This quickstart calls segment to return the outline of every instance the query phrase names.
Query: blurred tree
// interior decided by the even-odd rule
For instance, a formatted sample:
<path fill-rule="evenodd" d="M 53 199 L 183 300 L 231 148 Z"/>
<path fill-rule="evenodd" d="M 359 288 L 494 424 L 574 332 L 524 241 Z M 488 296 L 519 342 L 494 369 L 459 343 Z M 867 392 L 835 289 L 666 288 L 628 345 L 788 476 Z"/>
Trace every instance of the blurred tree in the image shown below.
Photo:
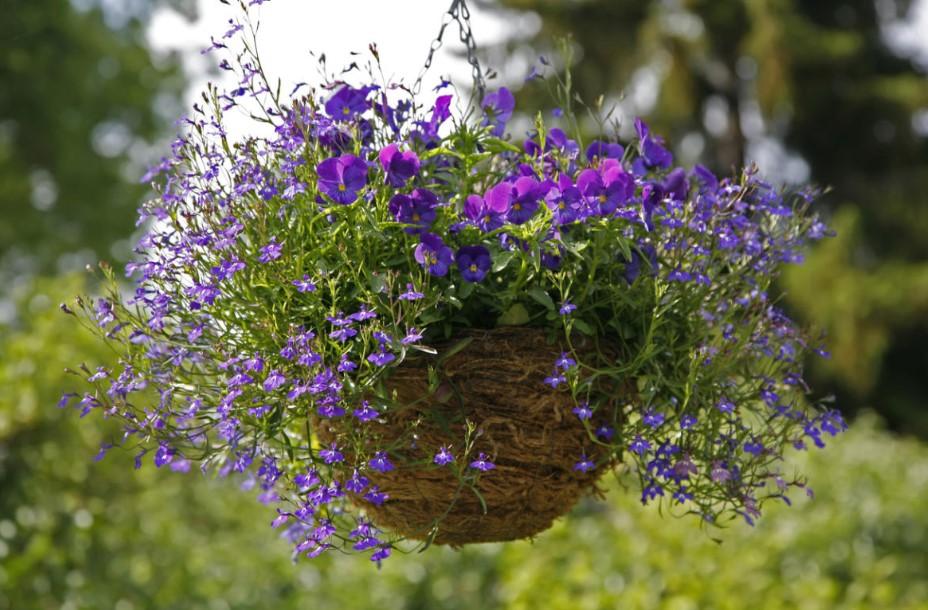
<path fill-rule="evenodd" d="M 137 208 L 146 188 L 137 181 L 143 170 L 138 164 L 152 160 L 143 143 L 161 134 L 179 115 L 178 98 L 184 83 L 175 58 L 153 58 L 144 41 L 144 22 L 156 2 L 105 3 L 106 11 L 93 0 L 32 0 L 5 4 L 0 25 L 0 243 L 0 258 L 18 269 L 34 272 L 53 271 L 60 256 L 83 250 L 82 262 L 111 257 L 110 247 L 117 239 L 129 237 Z"/>
<path fill-rule="evenodd" d="M 853 411 L 875 401 L 895 428 L 928 436 L 921 378 L 928 366 L 928 317 L 922 301 L 905 287 L 928 272 L 928 207 L 924 188 L 928 181 L 928 136 L 912 118 L 928 107 L 928 80 L 915 62 L 891 44 L 890 29 L 903 24 L 911 3 L 897 0 L 748 0 L 733 2 L 711 0 L 483 0 L 484 7 L 533 11 L 541 17 L 541 29 L 529 40 L 510 40 L 489 53 L 499 64 L 503 53 L 552 54 L 552 40 L 571 33 L 576 59 L 572 72 L 574 89 L 587 102 L 605 92 L 607 105 L 617 100 L 627 129 L 635 115 L 642 115 L 681 146 L 678 152 L 682 162 L 703 162 L 722 174 L 745 161 L 759 161 L 765 174 L 781 182 L 815 181 L 832 189 L 823 201 L 834 209 L 845 204 L 857 210 L 856 240 L 827 272 L 848 282 L 891 275 L 895 281 L 886 288 L 901 305 L 893 310 L 874 308 L 851 324 L 831 315 L 826 321 L 842 348 L 850 351 L 818 371 L 816 387 L 835 390 L 843 408 Z M 808 321 L 824 307 L 836 314 L 855 306 L 844 299 L 866 297 L 868 284 L 860 284 L 858 293 L 824 291 L 813 275 L 797 270 L 790 282 L 790 304 Z M 548 103 L 537 82 L 529 82 L 518 104 L 533 112 Z"/>

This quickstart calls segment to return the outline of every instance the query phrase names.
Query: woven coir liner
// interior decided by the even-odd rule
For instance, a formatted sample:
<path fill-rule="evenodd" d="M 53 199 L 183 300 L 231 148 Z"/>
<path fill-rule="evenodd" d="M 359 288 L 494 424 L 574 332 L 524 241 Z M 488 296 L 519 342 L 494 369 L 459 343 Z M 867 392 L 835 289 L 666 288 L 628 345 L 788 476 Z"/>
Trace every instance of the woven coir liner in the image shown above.
<path fill-rule="evenodd" d="M 582 495 L 593 489 L 597 479 L 610 465 L 582 421 L 571 411 L 575 405 L 567 391 L 555 391 L 544 383 L 563 347 L 547 343 L 545 330 L 520 327 L 505 327 L 491 330 L 467 332 L 446 345 L 437 345 L 438 356 L 409 359 L 394 370 L 385 387 L 396 395 L 396 405 L 373 423 L 371 450 L 387 450 L 396 468 L 388 472 L 364 472 L 389 498 L 381 505 L 374 505 L 357 496 L 352 497 L 376 525 L 409 538 L 456 546 L 470 543 L 514 540 L 530 537 L 550 527 L 554 519 L 567 513 Z M 437 467 L 431 459 L 441 446 L 450 446 L 459 466 L 469 475 L 477 473 L 463 463 L 466 421 L 475 426 L 476 438 L 465 462 L 472 461 L 484 451 L 497 468 L 480 474 L 475 490 L 462 484 L 449 466 Z M 328 420 L 316 422 L 321 442 L 328 443 L 339 431 L 338 424 Z M 589 424 L 612 423 L 615 409 L 610 402 L 601 406 Z M 598 465 L 588 473 L 579 472 L 573 468 L 584 453 Z M 429 394 L 428 365 L 438 370 L 440 382 L 437 390 Z M 463 349 L 441 361 L 442 355 L 464 337 L 472 339 Z"/>

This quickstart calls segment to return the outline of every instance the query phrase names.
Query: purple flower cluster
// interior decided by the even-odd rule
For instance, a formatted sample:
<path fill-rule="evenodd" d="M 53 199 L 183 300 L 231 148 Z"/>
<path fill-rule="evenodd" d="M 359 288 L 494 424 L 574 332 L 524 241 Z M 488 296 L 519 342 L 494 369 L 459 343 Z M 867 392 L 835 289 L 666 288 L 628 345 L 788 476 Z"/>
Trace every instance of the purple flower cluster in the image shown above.
<path fill-rule="evenodd" d="M 233 91 L 215 93 L 218 111 L 197 106 L 166 157 L 150 175 L 157 195 L 142 209 L 140 224 L 147 228 L 126 271 L 136 284 L 128 300 L 115 287 L 107 298 L 81 301 L 83 313 L 122 354 L 118 368 L 86 372 L 90 389 L 76 398 L 82 416 L 97 411 L 122 420 L 126 438 L 144 446 L 137 459 L 183 471 L 198 460 L 200 468 L 246 475 L 277 510 L 273 525 L 283 529 L 298 555 L 315 556 L 335 547 L 369 554 L 372 562 L 385 559 L 396 540 L 353 511 L 351 498 L 375 505 L 390 499 L 375 481 L 387 472 L 402 472 L 407 455 L 470 486 L 500 475 L 488 449 L 463 438 L 422 447 L 414 430 L 385 447 L 375 428 L 396 406 L 381 382 L 398 366 L 452 331 L 474 326 L 529 323 L 561 334 L 567 346 L 583 340 L 599 349 L 562 352 L 544 382 L 563 399 L 604 453 L 575 455 L 572 468 L 578 477 L 621 459 L 638 475 L 642 500 L 669 502 L 713 522 L 727 511 L 753 522 L 763 501 L 804 485 L 802 478 L 784 479 L 785 450 L 820 445 L 846 427 L 838 412 L 810 405 L 801 372 L 803 354 L 820 349 L 774 303 L 768 291 L 780 265 L 799 261 L 805 242 L 825 235 L 821 222 L 807 211 L 812 192 L 778 192 L 752 170 L 721 180 L 704 167 L 675 168 L 670 148 L 639 119 L 634 140 L 622 143 L 604 135 L 584 149 L 558 126 L 527 134 L 521 149 L 503 140 L 516 99 L 505 87 L 485 95 L 476 120 L 450 123 L 452 97 L 444 94 L 424 108 L 400 87 L 333 83 L 323 92 L 283 99 L 265 87 L 257 60 L 246 48 L 237 61 L 220 66 L 240 79 Z M 228 147 L 221 109 L 250 104 L 273 124 L 273 133 Z M 601 387 L 623 388 L 621 401 Z"/>

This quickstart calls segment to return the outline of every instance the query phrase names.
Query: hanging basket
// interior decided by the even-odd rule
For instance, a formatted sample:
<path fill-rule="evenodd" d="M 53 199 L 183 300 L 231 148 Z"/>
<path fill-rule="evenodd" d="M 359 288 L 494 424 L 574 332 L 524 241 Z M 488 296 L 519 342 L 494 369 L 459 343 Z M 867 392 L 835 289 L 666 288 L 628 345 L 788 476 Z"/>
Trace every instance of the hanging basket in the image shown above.
<path fill-rule="evenodd" d="M 506 541 L 531 537 L 549 528 L 554 520 L 570 511 L 581 496 L 595 489 L 596 480 L 612 465 L 591 434 L 597 425 L 613 423 L 615 399 L 585 423 L 573 413 L 574 403 L 568 392 L 553 392 L 543 383 L 563 347 L 548 342 L 545 330 L 521 327 L 504 327 L 486 331 L 473 331 L 444 346 L 438 346 L 438 355 L 407 360 L 390 376 L 387 387 L 404 407 L 393 409 L 371 425 L 378 449 L 388 449 L 397 467 L 388 472 L 367 472 L 367 477 L 389 498 L 378 506 L 355 494 L 351 501 L 364 509 L 376 525 L 409 538 L 456 546 L 472 543 Z M 449 446 L 460 456 L 469 422 L 475 439 L 467 461 L 484 452 L 496 468 L 481 474 L 473 486 L 463 484 L 450 468 L 433 465 L 432 457 L 440 447 Z M 322 442 L 328 442 L 339 430 L 328 420 L 318 428 Z M 464 337 L 471 341 L 462 349 L 441 362 L 441 354 Z M 584 454 L 596 465 L 586 473 L 576 469 L 577 458 Z M 429 366 L 438 369 L 438 389 L 429 393 Z"/>

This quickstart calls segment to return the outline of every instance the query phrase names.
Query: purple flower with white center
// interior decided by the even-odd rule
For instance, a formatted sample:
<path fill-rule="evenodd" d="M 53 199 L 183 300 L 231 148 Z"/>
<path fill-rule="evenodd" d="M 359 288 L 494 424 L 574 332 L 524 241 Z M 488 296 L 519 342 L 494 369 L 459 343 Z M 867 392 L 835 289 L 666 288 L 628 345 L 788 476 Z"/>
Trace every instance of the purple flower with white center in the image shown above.
<path fill-rule="evenodd" d="M 680 419 L 680 426 L 681 430 L 687 430 L 691 428 L 696 425 L 697 421 L 696 417 L 690 414 L 683 414 Z"/>
<path fill-rule="evenodd" d="M 637 434 L 633 441 L 629 445 L 629 450 L 639 455 L 643 455 L 651 449 L 651 443 Z"/>
<path fill-rule="evenodd" d="M 600 439 L 606 442 L 611 442 L 615 435 L 615 429 L 609 426 L 605 425 L 600 425 L 595 431 L 595 436 Z"/>
<path fill-rule="evenodd" d="M 591 419 L 593 412 L 590 408 L 589 403 L 584 402 L 573 408 L 572 411 L 582 421 Z"/>
<path fill-rule="evenodd" d="M 338 372 L 343 372 L 341 373 L 350 372 L 356 370 L 358 365 L 349 359 L 348 354 L 342 354 L 340 358 L 339 364 L 337 367 Z"/>
<path fill-rule="evenodd" d="M 385 451 L 381 451 L 374 454 L 368 465 L 372 469 L 382 473 L 388 472 L 394 469 L 394 465 L 390 461 Z"/>
<path fill-rule="evenodd" d="M 572 304 L 568 299 L 561 304 L 559 311 L 560 315 L 565 316 L 570 314 L 577 309 L 576 305 Z"/>
<path fill-rule="evenodd" d="M 648 410 L 643 416 L 642 420 L 644 424 L 652 428 L 656 428 L 661 426 L 665 419 L 665 415 L 663 413 L 652 411 L 654 410 Z"/>
<path fill-rule="evenodd" d="M 566 371 L 572 368 L 577 364 L 575 360 L 571 358 L 569 352 L 562 352 L 561 354 L 555 362 L 555 365 L 559 368 Z"/>
<path fill-rule="evenodd" d="M 491 259 L 489 251 L 483 246 L 478 245 L 474 246 L 462 246 L 454 256 L 463 279 L 469 282 L 479 282 L 483 280 L 491 266 Z"/>
<path fill-rule="evenodd" d="M 166 443 L 161 443 L 155 453 L 154 462 L 157 468 L 160 468 L 173 460 L 175 453 Z"/>
<path fill-rule="evenodd" d="M 383 560 L 388 558 L 391 554 L 391 545 L 383 544 L 370 557 L 370 561 L 379 563 Z"/>
<path fill-rule="evenodd" d="M 424 298 L 424 293 L 417 291 L 411 283 L 407 283 L 405 292 L 399 295 L 399 300 L 406 300 L 410 301 L 417 300 Z"/>
<path fill-rule="evenodd" d="M 363 423 L 371 421 L 379 416 L 379 414 L 377 410 L 370 406 L 369 401 L 362 401 L 361 406 L 353 411 L 352 415 Z"/>
<path fill-rule="evenodd" d="M 362 322 L 373 319 L 377 317 L 377 313 L 369 308 L 367 305 L 361 305 L 360 310 L 348 316 L 348 320 L 352 320 L 358 322 Z"/>
<path fill-rule="evenodd" d="M 442 446 L 432 459 L 434 463 L 439 466 L 443 466 L 451 463 L 454 461 L 454 457 L 447 446 Z"/>
<path fill-rule="evenodd" d="M 344 462 L 344 456 L 338 449 L 337 444 L 333 443 L 326 449 L 320 450 L 319 454 L 323 459 L 324 463 L 331 465 L 332 464 Z"/>
<path fill-rule="evenodd" d="M 595 468 L 595 463 L 584 454 L 581 458 L 574 466 L 574 470 L 584 473 L 587 473 Z"/>
<path fill-rule="evenodd" d="M 730 413 L 734 412 L 735 408 L 735 404 L 728 399 L 723 396 L 716 404 L 716 408 L 723 413 Z"/>
<path fill-rule="evenodd" d="M 544 383 L 555 389 L 559 387 L 562 384 L 567 382 L 567 378 L 563 375 L 559 373 L 556 368 L 552 374 L 544 379 Z"/>
<path fill-rule="evenodd" d="M 408 345 L 417 343 L 423 338 L 423 334 L 415 328 L 408 329 L 406 336 L 400 341 L 404 345 Z"/>
<path fill-rule="evenodd" d="M 316 292 L 316 285 L 310 279 L 308 275 L 304 275 L 302 279 L 294 280 L 292 283 L 297 289 L 300 293 Z"/>
<path fill-rule="evenodd" d="M 344 343 L 353 337 L 357 335 L 357 331 L 350 327 L 345 326 L 337 329 L 328 334 L 329 337 L 337 340 L 341 343 Z"/>
<path fill-rule="evenodd" d="M 409 233 L 419 233 L 429 228 L 436 218 L 437 197 L 428 189 L 415 189 L 410 195 L 400 194 L 394 195 L 389 204 L 389 210 L 396 220 L 401 223 L 412 225 L 405 230 Z"/>
<path fill-rule="evenodd" d="M 404 186 L 408 180 L 417 175 L 419 170 L 420 164 L 419 159 L 415 152 L 411 151 L 401 151 L 398 144 L 389 144 L 381 150 L 378 157 L 381 165 L 386 174 L 387 181 L 391 186 L 398 187 Z"/>
<path fill-rule="evenodd" d="M 338 157 L 326 159 L 317 166 L 318 183 L 320 191 L 338 203 L 343 204 L 350 204 L 357 200 L 359 191 L 366 187 L 368 167 L 365 161 L 351 154 L 346 154 Z"/>
<path fill-rule="evenodd" d="M 263 263 L 267 263 L 280 258 L 282 251 L 282 246 L 276 240 L 276 238 L 272 238 L 268 244 L 260 248 L 259 262 Z"/>
<path fill-rule="evenodd" d="M 368 109 L 367 96 L 376 88 L 369 86 L 358 89 L 345 85 L 329 98 L 325 105 L 326 113 L 335 120 L 349 120 Z"/>
<path fill-rule="evenodd" d="M 430 274 L 441 277 L 446 275 L 450 266 L 453 261 L 453 252 L 451 248 L 447 247 L 439 236 L 429 233 L 424 233 L 421 237 L 421 242 L 416 248 L 414 254 L 415 260 L 421 265 L 427 268 Z"/>
<path fill-rule="evenodd" d="M 264 381 L 264 392 L 272 392 L 287 382 L 287 378 L 279 371 L 276 369 L 267 374 L 267 377 Z"/>
<path fill-rule="evenodd" d="M 745 452 L 753 455 L 758 456 L 762 454 L 764 450 L 764 447 L 762 443 L 754 441 L 745 442 L 743 447 Z"/>
<path fill-rule="evenodd" d="M 653 480 L 643 489 L 641 500 L 643 504 L 647 504 L 647 502 L 656 498 L 659 496 L 663 497 L 665 495 L 663 487 Z"/>
<path fill-rule="evenodd" d="M 90 383 L 96 382 L 109 376 L 108 371 L 103 367 L 98 367 L 95 373 L 88 377 L 87 381 Z"/>
<path fill-rule="evenodd" d="M 485 455 L 487 454 L 480 452 L 477 459 L 470 463 L 470 468 L 478 470 L 484 472 L 492 470 L 497 466 L 488 460 L 490 459 Z"/>
<path fill-rule="evenodd" d="M 367 358 L 368 361 L 380 367 L 385 366 L 396 359 L 395 355 L 387 351 L 384 345 L 381 343 L 379 350 L 371 354 Z"/>
<path fill-rule="evenodd" d="M 482 124 L 492 126 L 492 134 L 497 137 L 501 137 L 505 130 L 506 124 L 511 117 L 514 109 L 515 103 L 514 97 L 510 91 L 505 87 L 501 87 L 499 90 L 486 94 L 481 104 L 485 114 L 484 123 Z"/>

